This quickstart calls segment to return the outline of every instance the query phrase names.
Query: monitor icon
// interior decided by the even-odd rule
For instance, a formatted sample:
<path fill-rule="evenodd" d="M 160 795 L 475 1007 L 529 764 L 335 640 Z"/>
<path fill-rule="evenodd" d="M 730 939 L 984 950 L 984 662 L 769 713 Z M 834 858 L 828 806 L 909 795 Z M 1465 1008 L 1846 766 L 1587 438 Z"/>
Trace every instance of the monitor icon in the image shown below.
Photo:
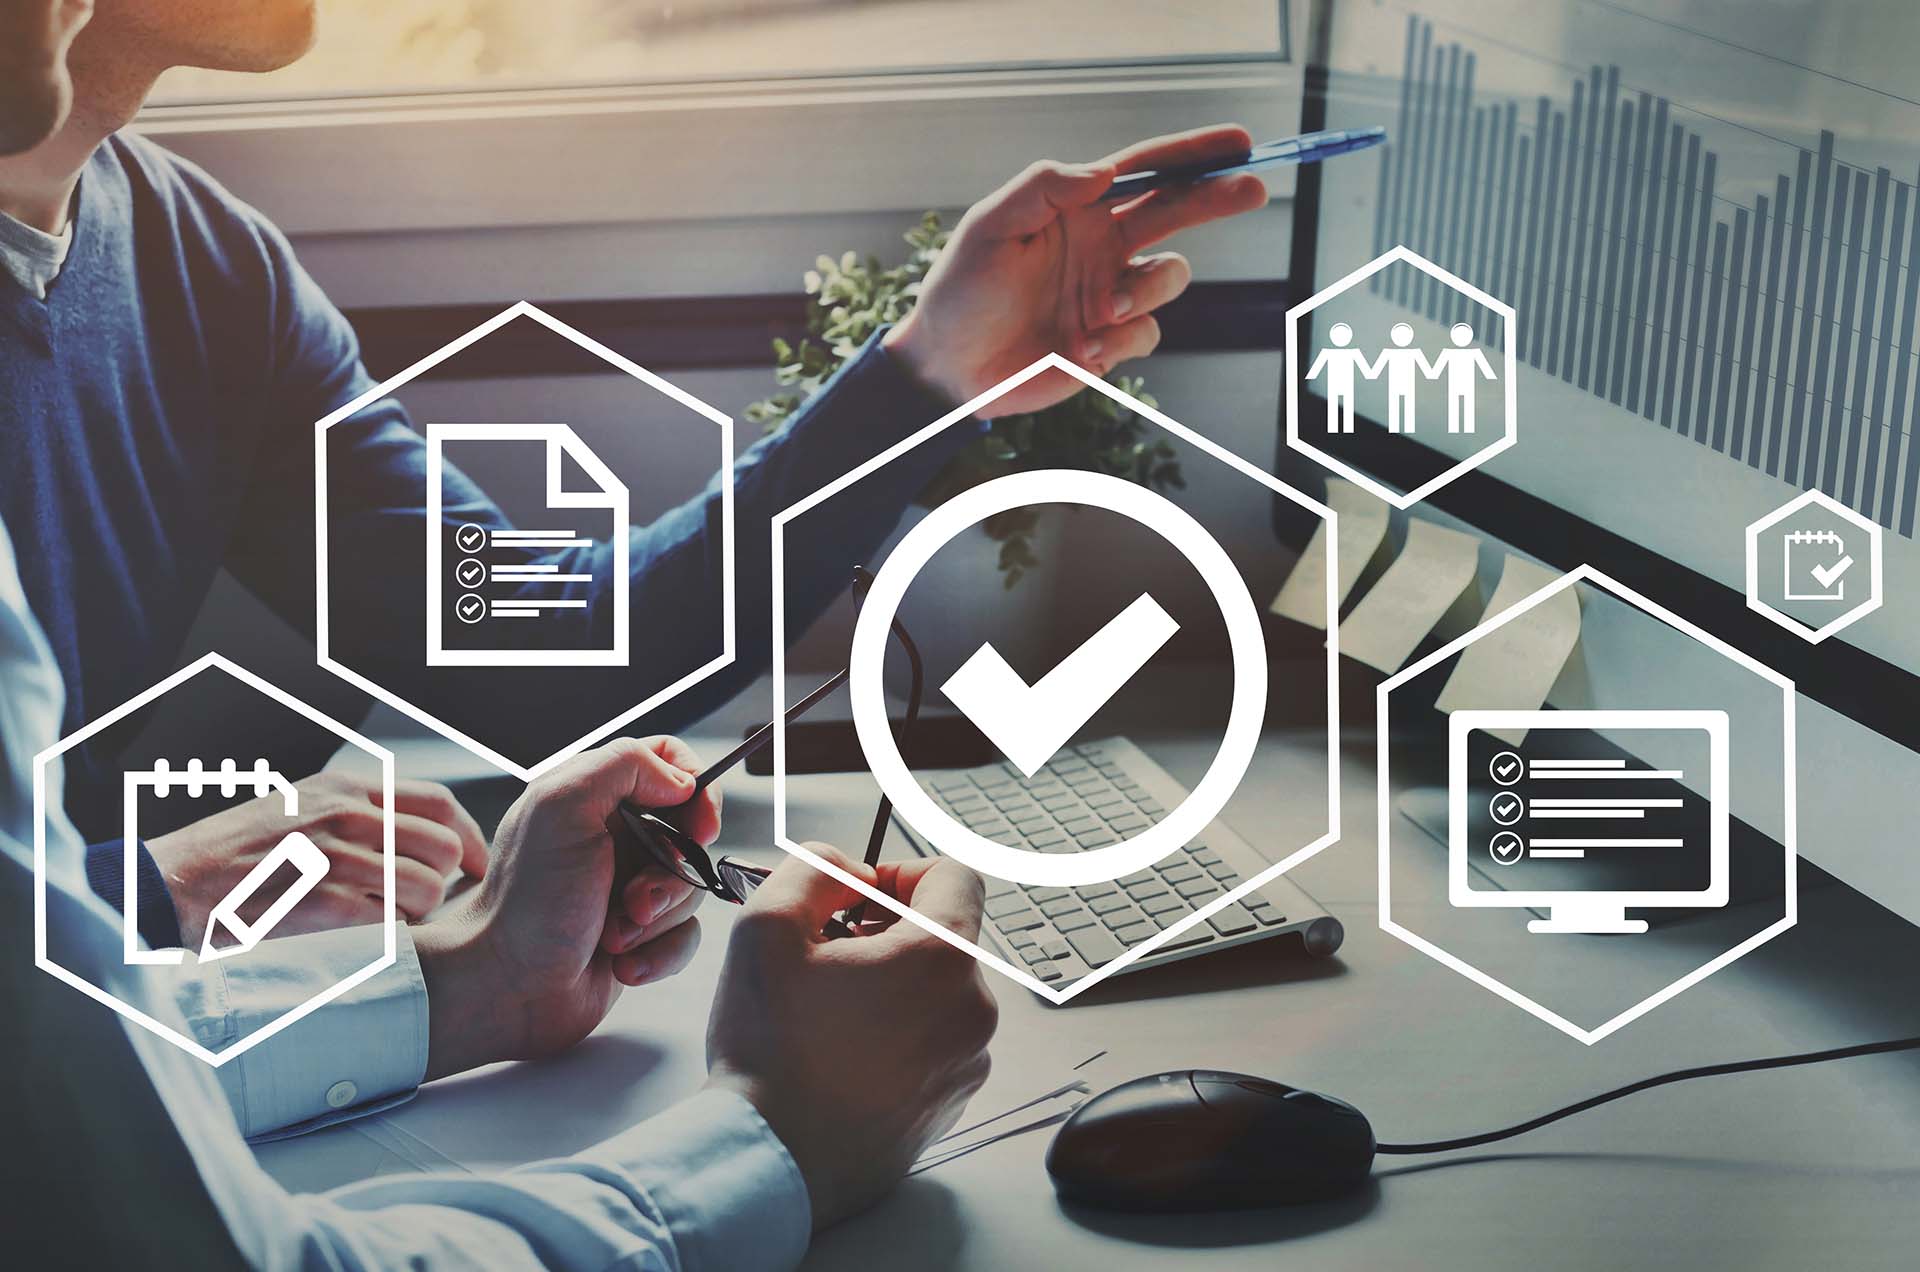
<path fill-rule="evenodd" d="M 1455 907 L 1545 908 L 1550 916 L 1528 922 L 1532 933 L 1637 933 L 1647 931 L 1646 920 L 1626 918 L 1627 908 L 1711 908 L 1727 904 L 1729 883 L 1728 716 L 1721 710 L 1565 711 L 1457 710 L 1449 718 L 1449 898 Z M 1596 732 L 1615 745 L 1601 758 L 1590 741 Z M 1656 754 L 1660 768 L 1632 757 Z"/>

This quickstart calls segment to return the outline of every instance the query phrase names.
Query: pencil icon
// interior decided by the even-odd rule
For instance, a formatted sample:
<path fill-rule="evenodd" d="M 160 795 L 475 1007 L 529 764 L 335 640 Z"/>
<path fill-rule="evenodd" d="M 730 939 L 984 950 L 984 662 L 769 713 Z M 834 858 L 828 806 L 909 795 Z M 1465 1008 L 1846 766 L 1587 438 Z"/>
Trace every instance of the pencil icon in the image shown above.
<path fill-rule="evenodd" d="M 214 908 L 210 913 L 199 958 L 203 962 L 250 951 L 324 878 L 330 865 L 325 854 L 302 833 L 294 830 L 284 837 Z M 251 924 L 239 917 L 239 909 L 258 891 L 283 863 L 292 865 L 301 875 Z M 215 950 L 214 938 L 223 926 L 235 939 L 235 944 Z"/>

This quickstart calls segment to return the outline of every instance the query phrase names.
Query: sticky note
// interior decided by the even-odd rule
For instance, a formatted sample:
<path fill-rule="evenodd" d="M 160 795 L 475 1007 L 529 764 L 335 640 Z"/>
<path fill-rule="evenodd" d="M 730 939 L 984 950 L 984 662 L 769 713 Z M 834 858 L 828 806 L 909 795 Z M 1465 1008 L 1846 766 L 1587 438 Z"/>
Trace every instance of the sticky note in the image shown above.
<path fill-rule="evenodd" d="M 1354 484 L 1337 478 L 1328 478 L 1326 503 L 1338 514 L 1336 606 L 1343 602 L 1386 542 L 1389 512 L 1386 504 Z M 1327 524 L 1322 521 L 1270 608 L 1271 612 L 1323 630 L 1326 626 Z"/>
<path fill-rule="evenodd" d="M 1466 646 L 1435 705 L 1448 714 L 1457 709 L 1526 711 L 1541 708 L 1575 647 L 1580 632 L 1580 608 L 1574 588 L 1566 587 Z M 1484 621 L 1497 617 L 1560 577 L 1559 573 L 1509 553 L 1499 582 L 1487 606 Z M 1495 734 L 1516 746 L 1524 741 L 1525 729 Z"/>
<path fill-rule="evenodd" d="M 1390 566 L 1341 623 L 1340 652 L 1385 673 L 1396 672 L 1473 583 L 1477 573 L 1480 543 L 1476 537 L 1417 517 L 1409 520 L 1406 544 Z"/>

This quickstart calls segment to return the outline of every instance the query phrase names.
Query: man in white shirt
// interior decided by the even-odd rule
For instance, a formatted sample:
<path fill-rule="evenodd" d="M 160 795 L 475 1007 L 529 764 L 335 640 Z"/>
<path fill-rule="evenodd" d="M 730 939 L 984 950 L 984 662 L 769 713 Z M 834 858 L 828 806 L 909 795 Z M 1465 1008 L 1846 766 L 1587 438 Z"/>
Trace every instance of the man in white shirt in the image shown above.
<path fill-rule="evenodd" d="M 495 1176 L 388 1176 L 319 1196 L 289 1195 L 256 1165 L 213 1068 L 34 966 L 31 758 L 56 737 L 62 694 L 44 639 L 24 605 L 10 540 L 0 525 L 0 879 L 0 1001 L 10 1041 L 0 1052 L 0 1182 L 8 1255 L 23 1267 L 521 1268 L 754 1269 L 795 1265 L 814 1230 L 871 1204 L 951 1125 L 985 1077 L 997 1010 L 974 959 L 910 923 L 843 941 L 821 937 L 824 921 L 857 898 L 851 890 L 794 858 L 781 865 L 737 921 L 709 1028 L 709 1083 L 682 1104 L 579 1155 Z M 412 975 L 425 977 L 427 1021 L 405 1022 L 428 1040 L 430 1072 L 548 1051 L 592 1029 L 619 990 L 598 939 L 613 862 L 604 821 L 622 797 L 656 802 L 663 783 L 685 780 L 647 743 L 625 741 L 587 753 L 537 780 L 505 820 L 486 881 L 455 914 L 414 928 Z M 173 997 L 121 961 L 119 918 L 93 895 L 81 872 L 82 843 L 60 811 L 58 768 L 50 772 L 44 923 L 61 964 L 162 1024 L 189 1029 Z M 979 879 L 946 859 L 887 867 L 870 880 L 962 936 L 978 935 L 982 901 Z M 354 1009 L 333 1003 L 313 1020 L 352 1020 Z M 289 949 L 342 934 L 283 938 Z"/>

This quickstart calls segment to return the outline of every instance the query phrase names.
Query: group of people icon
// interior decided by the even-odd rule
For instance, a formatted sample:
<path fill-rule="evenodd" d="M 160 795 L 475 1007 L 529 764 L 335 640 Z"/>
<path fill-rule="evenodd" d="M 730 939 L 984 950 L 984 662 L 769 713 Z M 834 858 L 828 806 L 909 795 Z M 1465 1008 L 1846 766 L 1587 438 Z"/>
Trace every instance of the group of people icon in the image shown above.
<path fill-rule="evenodd" d="M 1414 331 L 1410 323 L 1395 323 L 1390 330 L 1391 345 L 1370 362 L 1362 351 L 1351 347 L 1354 331 L 1344 321 L 1329 328 L 1330 347 L 1321 349 L 1307 373 L 1308 380 L 1326 379 L 1327 433 L 1354 432 L 1356 395 L 1359 378 L 1378 379 L 1384 371 L 1387 378 L 1387 426 L 1390 433 L 1414 433 L 1416 372 L 1430 379 L 1446 378 L 1449 433 L 1473 433 L 1475 425 L 1475 393 L 1479 377 L 1498 378 L 1482 351 L 1469 347 L 1474 337 L 1470 324 L 1455 323 L 1450 330 L 1451 347 L 1431 358 L 1412 346 Z"/>

